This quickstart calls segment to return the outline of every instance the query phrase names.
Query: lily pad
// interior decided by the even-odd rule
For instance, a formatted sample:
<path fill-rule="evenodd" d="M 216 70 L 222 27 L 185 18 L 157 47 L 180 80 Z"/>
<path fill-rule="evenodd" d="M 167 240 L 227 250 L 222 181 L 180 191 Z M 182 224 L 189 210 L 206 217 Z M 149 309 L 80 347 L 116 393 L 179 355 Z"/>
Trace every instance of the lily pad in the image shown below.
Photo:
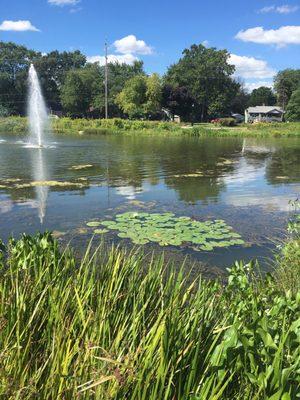
<path fill-rule="evenodd" d="M 218 220 L 198 221 L 186 216 L 177 217 L 172 213 L 124 212 L 126 213 L 116 215 L 114 220 L 107 220 L 99 222 L 93 221 L 86 224 L 91 227 L 104 226 L 105 228 L 95 230 L 94 233 L 105 233 L 110 230 L 116 230 L 119 237 L 130 239 L 134 244 L 143 245 L 151 242 L 155 242 L 162 246 L 180 246 L 184 245 L 198 251 L 211 251 L 215 248 L 234 246 L 244 244 L 244 242 L 239 234 L 233 231 L 231 227 L 227 225 L 224 220 Z"/>
<path fill-rule="evenodd" d="M 110 232 L 106 229 L 95 229 L 94 232 L 96 234 L 104 234 Z"/>
<path fill-rule="evenodd" d="M 88 222 L 85 224 L 89 227 L 97 227 L 101 225 L 101 223 L 97 221 L 91 221 L 89 222 Z"/>

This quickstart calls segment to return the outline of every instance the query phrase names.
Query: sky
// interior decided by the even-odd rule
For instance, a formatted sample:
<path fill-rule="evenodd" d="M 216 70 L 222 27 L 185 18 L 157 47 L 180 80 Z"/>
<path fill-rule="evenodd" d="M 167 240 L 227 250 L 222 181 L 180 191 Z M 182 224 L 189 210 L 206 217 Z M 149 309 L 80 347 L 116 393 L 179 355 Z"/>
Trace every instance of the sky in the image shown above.
<path fill-rule="evenodd" d="M 109 58 L 112 62 L 117 61 L 131 63 L 136 59 L 143 60 L 147 72 L 165 73 L 169 65 L 176 62 L 181 56 L 183 49 L 199 43 L 219 49 L 226 49 L 231 53 L 230 62 L 236 66 L 235 76 L 243 80 L 249 90 L 261 86 L 272 86 L 273 76 L 280 70 L 287 68 L 300 68 L 300 1 L 258 0 L 247 1 L 243 0 L 205 0 L 126 0 L 0 0 L 0 40 L 15 42 L 45 53 L 56 49 L 69 51 L 78 49 L 86 55 L 89 61 L 104 62 L 104 45 L 106 38 L 109 44 Z"/>

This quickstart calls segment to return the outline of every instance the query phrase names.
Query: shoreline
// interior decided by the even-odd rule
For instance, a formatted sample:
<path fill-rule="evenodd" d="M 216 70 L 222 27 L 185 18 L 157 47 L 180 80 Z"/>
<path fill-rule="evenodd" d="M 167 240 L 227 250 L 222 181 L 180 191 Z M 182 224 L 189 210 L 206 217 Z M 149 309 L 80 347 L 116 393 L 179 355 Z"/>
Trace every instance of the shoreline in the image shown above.
<path fill-rule="evenodd" d="M 294 123 L 261 123 L 248 125 L 244 124 L 233 127 L 228 127 L 216 126 L 209 123 L 205 123 L 190 125 L 178 124 L 170 122 L 129 120 L 121 119 L 79 119 L 61 118 L 59 119 L 52 119 L 51 124 L 54 132 L 60 134 L 85 135 L 131 135 L 160 136 L 171 136 L 212 137 L 300 137 L 300 122 Z M 22 134 L 28 130 L 27 117 L 7 117 L 5 118 L 0 118 L 0 133 L 11 134 L 9 133 Z"/>

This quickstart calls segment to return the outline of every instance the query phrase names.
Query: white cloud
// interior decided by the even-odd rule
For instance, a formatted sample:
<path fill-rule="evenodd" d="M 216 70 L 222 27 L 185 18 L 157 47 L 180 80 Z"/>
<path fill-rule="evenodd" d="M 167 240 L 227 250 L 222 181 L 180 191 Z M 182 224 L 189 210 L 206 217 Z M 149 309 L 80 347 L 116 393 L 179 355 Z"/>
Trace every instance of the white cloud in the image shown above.
<path fill-rule="evenodd" d="M 143 40 L 138 40 L 135 35 L 129 35 L 119 40 L 116 40 L 114 43 L 115 48 L 118 53 L 127 54 L 138 54 L 145 55 L 152 54 L 153 51 L 151 47 L 146 44 Z"/>
<path fill-rule="evenodd" d="M 210 46 L 209 45 L 209 41 L 208 40 L 204 40 L 201 44 L 206 47 Z"/>
<path fill-rule="evenodd" d="M 276 12 L 280 13 L 281 14 L 287 14 L 295 12 L 299 9 L 299 6 L 285 5 L 280 6 L 276 7 Z"/>
<path fill-rule="evenodd" d="M 10 21 L 12 20 L 6 20 L 2 22 L 0 26 L 0 31 L 19 31 L 17 32 L 26 31 L 40 31 L 36 27 L 32 25 L 30 21 L 26 20 Z"/>
<path fill-rule="evenodd" d="M 52 5 L 61 6 L 70 5 L 68 6 L 73 6 L 79 3 L 81 1 L 79 0 L 48 0 L 48 3 Z"/>
<path fill-rule="evenodd" d="M 235 76 L 241 77 L 247 79 L 251 78 L 252 79 L 262 79 L 269 78 L 273 77 L 276 71 L 270 67 L 266 61 L 254 58 L 254 57 L 241 56 L 233 54 L 230 54 L 229 64 L 235 65 L 236 69 L 235 72 Z"/>
<path fill-rule="evenodd" d="M 131 54 L 127 54 L 117 55 L 112 54 L 108 55 L 108 62 L 111 63 L 123 63 L 132 65 L 134 62 L 138 60 L 138 58 Z M 101 65 L 105 65 L 105 56 L 95 55 L 97 56 L 91 56 L 87 57 L 87 61 L 91 63 L 93 63 L 97 62 Z"/>
<path fill-rule="evenodd" d="M 287 14 L 295 12 L 299 9 L 299 6 L 294 5 L 296 6 L 286 4 L 279 6 L 274 6 L 274 5 L 261 8 L 258 12 L 261 13 L 268 13 L 272 12 L 282 14 Z"/>
<path fill-rule="evenodd" d="M 257 80 L 259 81 L 251 82 L 244 82 L 244 86 L 248 92 L 252 92 L 253 90 L 258 88 L 262 86 L 266 87 L 273 88 L 273 82 L 271 81 L 265 81 Z"/>
<path fill-rule="evenodd" d="M 300 26 L 282 26 L 281 28 L 275 29 L 266 30 L 262 27 L 256 27 L 245 30 L 240 31 L 234 38 L 239 39 L 245 42 L 251 42 L 261 44 L 273 44 L 279 47 L 285 46 L 289 44 L 300 44 Z"/>

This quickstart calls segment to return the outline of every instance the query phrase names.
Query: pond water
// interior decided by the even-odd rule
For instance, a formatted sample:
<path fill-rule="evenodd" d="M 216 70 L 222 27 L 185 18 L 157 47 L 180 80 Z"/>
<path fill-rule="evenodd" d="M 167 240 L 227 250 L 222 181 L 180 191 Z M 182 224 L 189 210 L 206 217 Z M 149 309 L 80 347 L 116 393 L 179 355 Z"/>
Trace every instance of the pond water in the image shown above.
<path fill-rule="evenodd" d="M 17 236 L 24 232 L 33 233 L 37 231 L 52 230 L 65 242 L 70 241 L 78 247 L 84 248 L 93 231 L 86 226 L 87 221 L 113 218 L 116 214 L 128 211 L 141 211 L 149 213 L 172 212 L 177 216 L 188 216 L 199 221 L 222 219 L 243 237 L 245 244 L 211 251 L 193 251 L 189 246 L 166 246 L 163 250 L 178 257 L 189 255 L 193 259 L 205 264 L 208 272 L 223 269 L 237 259 L 249 260 L 257 257 L 267 269 L 269 259 L 276 244 L 284 236 L 286 224 L 292 210 L 289 201 L 298 198 L 300 190 L 300 141 L 296 139 L 212 138 L 125 136 L 55 136 L 50 147 L 42 149 L 29 148 L 24 141 L 10 135 L 1 135 L 0 141 L 0 237 L 6 241 L 10 235 Z M 108 242 L 120 242 L 118 236 L 112 232 L 103 235 Z M 145 245 L 147 249 L 161 251 L 161 246 L 154 244 Z M 31 186 L 36 181 L 43 182 L 43 186 Z M 130 241 L 125 239 L 122 244 L 130 246 Z"/>

